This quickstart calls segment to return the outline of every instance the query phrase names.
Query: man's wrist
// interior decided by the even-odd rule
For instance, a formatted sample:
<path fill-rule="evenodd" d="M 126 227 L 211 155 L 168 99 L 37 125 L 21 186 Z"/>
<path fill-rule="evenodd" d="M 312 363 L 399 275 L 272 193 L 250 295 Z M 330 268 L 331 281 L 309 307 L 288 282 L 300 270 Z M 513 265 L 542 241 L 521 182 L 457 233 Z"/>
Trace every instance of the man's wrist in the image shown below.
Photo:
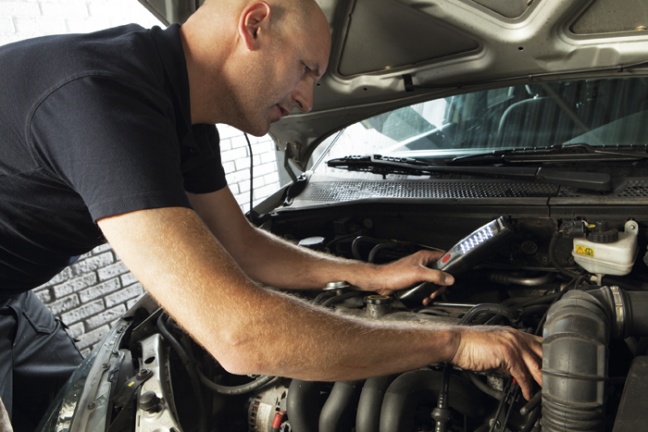
<path fill-rule="evenodd" d="M 460 326 L 453 326 L 444 330 L 445 336 L 446 337 L 442 338 L 443 342 L 440 352 L 442 353 L 443 361 L 444 362 L 455 364 L 459 356 L 460 348 L 462 345 L 462 340 L 466 333 L 464 328 Z"/>
<path fill-rule="evenodd" d="M 375 264 L 359 261 L 352 261 L 347 271 L 348 273 L 346 280 L 347 282 L 361 291 L 367 291 L 374 292 L 378 290 L 375 280 L 380 278 L 380 266 Z"/>

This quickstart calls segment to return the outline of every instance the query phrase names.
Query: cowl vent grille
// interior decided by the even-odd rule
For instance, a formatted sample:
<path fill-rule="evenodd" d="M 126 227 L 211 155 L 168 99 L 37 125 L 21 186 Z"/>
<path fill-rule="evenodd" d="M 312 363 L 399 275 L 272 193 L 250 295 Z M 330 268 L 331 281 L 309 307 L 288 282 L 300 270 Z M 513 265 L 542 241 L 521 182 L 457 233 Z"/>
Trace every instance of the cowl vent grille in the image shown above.
<path fill-rule="evenodd" d="M 295 201 L 322 202 L 341 202 L 375 198 L 416 199 L 465 199 L 488 198 L 525 197 L 541 197 L 556 196 L 558 186 L 537 183 L 454 181 L 437 181 L 431 182 L 409 181 L 376 181 L 336 181 L 312 182 Z"/>
<path fill-rule="evenodd" d="M 621 190 L 609 195 L 610 197 L 629 198 L 648 198 L 648 179 L 644 178 L 630 178 Z M 584 195 L 575 190 L 570 188 L 562 188 L 559 197 L 580 197 Z"/>
<path fill-rule="evenodd" d="M 637 204 L 641 201 L 648 200 L 648 178 L 630 178 L 622 189 L 610 194 L 601 194 L 594 192 L 583 192 L 571 187 L 560 187 L 556 185 L 527 182 L 515 182 L 504 180 L 487 180 L 475 181 L 471 180 L 399 181 L 384 180 L 380 181 L 353 180 L 337 181 L 311 181 L 301 195 L 294 199 L 293 205 L 307 205 L 329 203 L 339 203 L 371 199 L 445 199 L 450 200 L 516 198 L 545 198 L 553 200 L 574 199 L 581 204 L 594 200 L 599 203 L 606 202 L 627 202 Z"/>

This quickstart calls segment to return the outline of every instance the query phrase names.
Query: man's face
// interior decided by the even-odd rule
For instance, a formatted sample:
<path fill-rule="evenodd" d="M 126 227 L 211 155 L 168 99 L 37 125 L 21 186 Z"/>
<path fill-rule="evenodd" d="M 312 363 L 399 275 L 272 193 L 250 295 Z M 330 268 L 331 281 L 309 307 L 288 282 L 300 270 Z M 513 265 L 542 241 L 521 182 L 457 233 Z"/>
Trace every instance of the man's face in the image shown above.
<path fill-rule="evenodd" d="M 322 22 L 317 22 L 314 28 L 310 22 L 310 27 L 303 25 L 288 37 L 276 42 L 273 47 L 264 53 L 262 60 L 267 67 L 260 67 L 244 79 L 248 82 L 246 102 L 247 106 L 242 108 L 247 112 L 248 132 L 260 136 L 266 133 L 272 124 L 296 109 L 302 112 L 309 112 L 313 105 L 313 92 L 315 84 L 322 76 L 327 66 L 330 52 L 330 35 L 327 21 L 322 17 Z"/>

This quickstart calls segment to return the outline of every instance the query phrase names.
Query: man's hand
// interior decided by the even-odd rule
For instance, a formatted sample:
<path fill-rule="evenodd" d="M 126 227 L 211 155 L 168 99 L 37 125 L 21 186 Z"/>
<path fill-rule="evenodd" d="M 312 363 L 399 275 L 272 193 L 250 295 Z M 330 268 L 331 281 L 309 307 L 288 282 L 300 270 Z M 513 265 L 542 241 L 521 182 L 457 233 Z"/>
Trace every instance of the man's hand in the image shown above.
<path fill-rule="evenodd" d="M 480 326 L 478 327 L 463 327 L 457 349 L 450 362 L 462 368 L 476 371 L 497 370 L 508 372 L 519 384 L 525 399 L 529 400 L 532 395 L 533 380 L 542 386 L 542 342 L 540 337 L 518 331 L 508 327 L 490 326 Z"/>
<path fill-rule="evenodd" d="M 454 278 L 450 274 L 437 270 L 432 269 L 428 266 L 440 258 L 445 253 L 442 251 L 422 250 L 387 264 L 376 266 L 373 272 L 365 277 L 360 283 L 354 284 L 367 291 L 373 291 L 383 295 L 387 295 L 391 294 L 395 291 L 408 288 L 414 285 L 425 281 L 434 283 L 440 287 L 435 291 L 427 298 L 423 302 L 424 305 L 428 304 L 431 300 L 444 292 L 446 287 L 454 283 Z"/>

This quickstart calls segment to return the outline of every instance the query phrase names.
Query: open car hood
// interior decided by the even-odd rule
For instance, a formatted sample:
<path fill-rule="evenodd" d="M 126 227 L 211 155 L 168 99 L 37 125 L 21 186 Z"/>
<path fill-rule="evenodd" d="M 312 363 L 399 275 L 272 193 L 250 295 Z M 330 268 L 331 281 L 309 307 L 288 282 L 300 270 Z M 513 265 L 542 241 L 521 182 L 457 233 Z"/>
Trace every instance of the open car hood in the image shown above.
<path fill-rule="evenodd" d="M 328 71 L 316 87 L 314 109 L 308 114 L 296 113 L 271 126 L 270 133 L 279 148 L 286 151 L 289 158 L 304 170 L 314 149 L 323 139 L 345 126 L 388 110 L 460 91 L 499 84 L 549 79 L 568 74 L 581 77 L 603 73 L 629 74 L 628 67 L 648 61 L 648 9 L 642 0 L 317 0 L 329 20 L 333 43 Z M 165 23 L 183 22 L 203 1 L 168 0 L 139 0 Z"/>

